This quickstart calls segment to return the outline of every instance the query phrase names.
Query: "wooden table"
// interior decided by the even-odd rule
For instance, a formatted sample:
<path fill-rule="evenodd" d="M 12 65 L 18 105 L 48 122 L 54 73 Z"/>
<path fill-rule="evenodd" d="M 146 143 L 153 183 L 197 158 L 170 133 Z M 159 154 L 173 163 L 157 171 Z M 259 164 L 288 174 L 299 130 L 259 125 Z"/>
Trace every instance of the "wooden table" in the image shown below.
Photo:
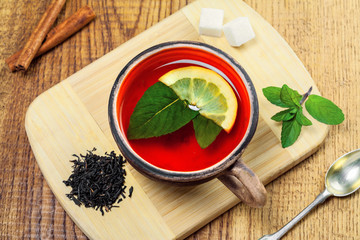
<path fill-rule="evenodd" d="M 1 166 L 0 175 L 0 239 L 86 239 L 86 237 L 66 214 L 51 192 L 39 169 L 27 139 L 24 127 L 24 118 L 28 106 L 38 95 L 133 37 L 191 2 L 186 0 L 176 0 L 86 1 L 68 0 L 57 21 L 60 22 L 86 4 L 91 6 L 97 14 L 97 18 L 80 32 L 45 55 L 35 59 L 26 73 L 11 73 L 3 60 L 24 45 L 28 37 L 48 5 L 48 1 L 27 1 L 1 0 L 0 5 L 0 52 L 1 56 L 0 107 Z M 324 176 L 329 166 L 336 158 L 360 145 L 360 111 L 359 107 L 360 47 L 360 1 L 356 0 L 301 1 L 291 0 L 246 0 L 245 2 L 263 16 L 284 38 L 294 50 L 310 73 L 322 94 L 333 101 L 343 109 L 346 119 L 342 125 L 331 127 L 329 135 L 316 153 L 271 183 L 266 186 L 268 193 L 268 202 L 263 209 L 253 209 L 241 204 L 228 211 L 192 235 L 187 239 L 256 239 L 265 234 L 273 232 L 280 228 L 314 199 L 324 186 Z M 314 211 L 283 238 L 286 239 L 360 239 L 360 195 L 359 191 L 351 196 L 343 199 L 332 198 Z"/>

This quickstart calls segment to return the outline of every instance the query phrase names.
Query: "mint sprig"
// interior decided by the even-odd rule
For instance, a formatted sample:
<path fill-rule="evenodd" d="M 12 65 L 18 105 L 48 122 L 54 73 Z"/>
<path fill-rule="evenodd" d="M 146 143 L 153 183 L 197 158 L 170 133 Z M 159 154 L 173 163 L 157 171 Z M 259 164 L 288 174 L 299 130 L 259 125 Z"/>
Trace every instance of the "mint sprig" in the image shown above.
<path fill-rule="evenodd" d="M 282 122 L 281 139 L 282 148 L 290 147 L 298 138 L 301 132 L 302 126 L 309 126 L 313 124 L 303 113 L 303 108 L 302 104 L 305 103 L 305 107 L 307 111 L 312 117 L 320 122 L 330 125 L 336 125 L 342 123 L 344 120 L 344 115 L 341 109 L 331 101 L 325 98 L 311 93 L 312 88 L 310 88 L 308 92 L 301 96 L 297 91 L 292 89 L 285 84 L 281 88 L 273 86 L 262 89 L 265 97 L 274 105 L 287 109 L 279 112 L 272 116 L 271 119 L 278 122 Z"/>
<path fill-rule="evenodd" d="M 172 89 L 161 82 L 157 82 L 145 91 L 144 95 L 141 98 L 136 105 L 134 111 L 131 116 L 128 130 L 127 131 L 127 136 L 129 140 L 157 137 L 171 133 L 179 129 L 192 121 L 195 133 L 195 136 L 201 148 L 207 148 L 216 138 L 222 128 L 216 124 L 211 120 L 204 117 L 196 110 L 189 108 L 189 104 L 186 100 L 181 100 Z"/>

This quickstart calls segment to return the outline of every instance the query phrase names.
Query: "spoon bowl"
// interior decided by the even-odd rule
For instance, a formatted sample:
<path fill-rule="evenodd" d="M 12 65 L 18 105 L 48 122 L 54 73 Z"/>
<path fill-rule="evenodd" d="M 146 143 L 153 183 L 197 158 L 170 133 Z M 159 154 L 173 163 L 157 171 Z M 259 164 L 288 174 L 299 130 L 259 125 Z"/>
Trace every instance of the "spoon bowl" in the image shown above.
<path fill-rule="evenodd" d="M 348 153 L 339 158 L 332 164 L 327 172 L 325 179 L 325 183 L 326 189 L 336 197 L 343 197 L 353 193 L 354 192 L 359 189 L 360 185 L 360 149 Z"/>
<path fill-rule="evenodd" d="M 357 191 L 360 187 L 360 149 L 356 149 L 358 150 L 351 151 L 340 157 L 331 165 L 326 174 L 325 179 L 325 190 L 316 197 L 316 199 L 288 223 L 278 231 L 272 234 L 266 235 L 260 238 L 259 240 L 275 240 L 279 239 L 284 235 L 316 206 L 324 202 L 327 198 L 331 196 L 342 197 L 347 196 Z"/>

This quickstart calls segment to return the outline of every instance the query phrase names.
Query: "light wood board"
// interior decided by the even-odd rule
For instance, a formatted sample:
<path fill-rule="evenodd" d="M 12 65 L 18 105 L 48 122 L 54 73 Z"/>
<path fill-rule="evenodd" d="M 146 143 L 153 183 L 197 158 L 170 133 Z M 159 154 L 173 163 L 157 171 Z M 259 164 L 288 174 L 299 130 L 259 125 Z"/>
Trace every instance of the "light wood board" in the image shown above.
<path fill-rule="evenodd" d="M 44 176 L 57 199 L 73 220 L 90 239 L 182 239 L 198 229 L 239 202 L 239 200 L 216 179 L 201 185 L 189 187 L 175 187 L 152 181 L 142 176 L 128 165 L 127 185 L 133 185 L 135 190 L 132 199 L 128 198 L 120 204 L 120 208 L 116 208 L 102 217 L 100 212 L 77 206 L 64 195 L 71 190 L 61 182 L 70 175 L 72 154 L 84 153 L 96 146 L 98 153 L 115 150 L 119 152 L 110 132 L 107 113 L 108 99 L 111 87 L 123 66 L 139 52 L 157 43 L 174 40 L 192 40 L 204 42 L 219 48 L 231 55 L 245 68 L 257 90 L 260 107 L 260 120 L 255 136 L 244 154 L 244 160 L 259 176 L 262 181 L 266 184 L 294 166 L 315 151 L 327 135 L 328 127 L 314 121 L 311 127 L 304 128 L 300 137 L 294 145 L 286 149 L 281 148 L 280 139 L 281 126 L 269 118 L 281 109 L 269 103 L 263 96 L 261 89 L 268 86 L 280 86 L 285 83 L 303 93 L 313 86 L 313 93 L 320 94 L 309 74 L 293 51 L 275 30 L 259 15 L 244 3 L 238 0 L 210 1 L 198 0 L 135 37 L 37 97 L 30 106 L 26 115 L 25 126 L 32 149 Z M 257 37 L 239 48 L 232 48 L 223 36 L 219 38 L 206 37 L 198 35 L 198 27 L 200 12 L 203 7 L 219 8 L 225 11 L 224 24 L 240 16 L 248 16 Z"/>

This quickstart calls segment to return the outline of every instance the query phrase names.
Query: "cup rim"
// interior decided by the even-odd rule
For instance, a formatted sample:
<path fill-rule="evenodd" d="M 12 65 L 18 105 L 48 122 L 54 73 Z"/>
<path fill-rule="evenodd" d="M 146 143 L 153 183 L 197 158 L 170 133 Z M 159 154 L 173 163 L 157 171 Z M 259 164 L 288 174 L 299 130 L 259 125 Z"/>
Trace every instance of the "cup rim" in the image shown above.
<path fill-rule="evenodd" d="M 182 182 L 186 183 L 193 182 L 200 182 L 209 180 L 215 177 L 235 163 L 251 140 L 255 132 L 258 121 L 259 109 L 257 96 L 255 88 L 249 76 L 239 63 L 229 55 L 223 51 L 215 47 L 205 43 L 193 41 L 170 41 L 158 44 L 148 48 L 138 54 L 125 65 L 118 75 L 111 90 L 108 106 L 108 113 L 110 128 L 113 136 L 121 152 L 128 162 L 137 170 L 151 178 L 171 182 Z M 194 171 L 174 171 L 161 168 L 151 164 L 139 156 L 130 146 L 127 139 L 122 133 L 117 116 L 117 101 L 119 90 L 123 80 L 129 72 L 136 64 L 162 50 L 176 48 L 181 47 L 191 47 L 198 48 L 217 55 L 233 68 L 240 76 L 247 90 L 249 96 L 250 110 L 250 119 L 245 134 L 237 146 L 224 158 L 215 164 L 203 169 Z"/>

